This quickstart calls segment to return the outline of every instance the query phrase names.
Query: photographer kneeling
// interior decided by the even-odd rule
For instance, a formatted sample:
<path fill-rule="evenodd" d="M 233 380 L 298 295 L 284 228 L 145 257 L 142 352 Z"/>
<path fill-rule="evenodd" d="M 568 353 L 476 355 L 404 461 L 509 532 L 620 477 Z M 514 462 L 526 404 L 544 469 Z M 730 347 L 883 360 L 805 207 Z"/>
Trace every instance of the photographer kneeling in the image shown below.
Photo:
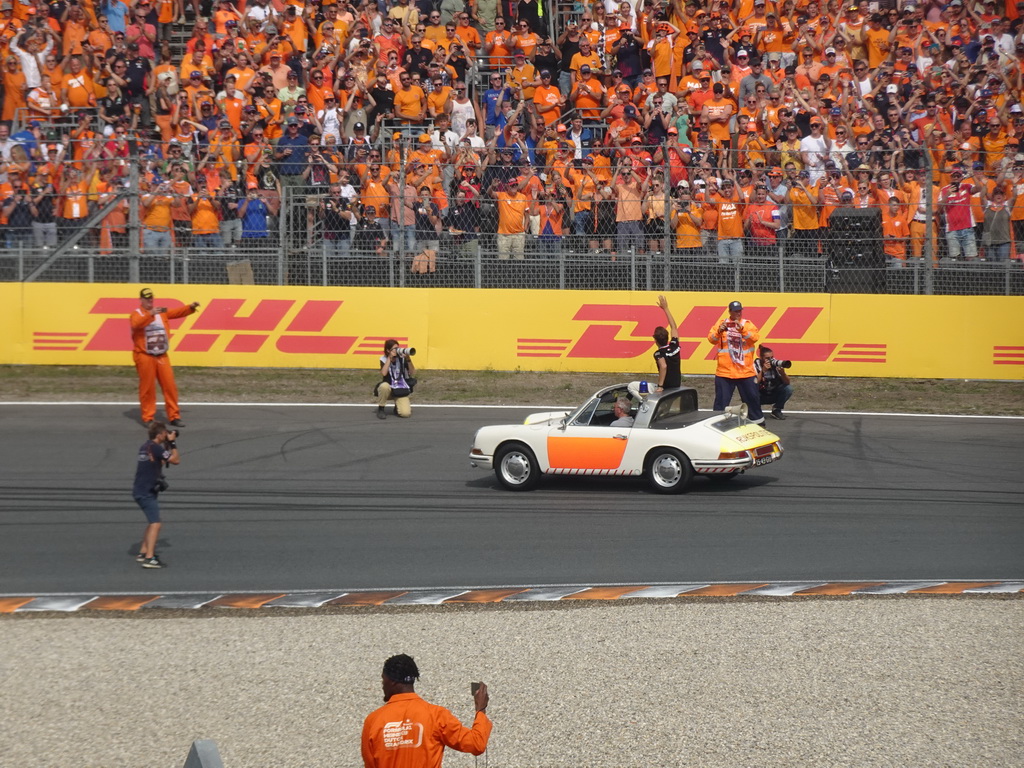
<path fill-rule="evenodd" d="M 395 401 L 395 412 L 398 417 L 406 418 L 411 416 L 411 404 L 409 398 L 416 384 L 415 367 L 411 359 L 415 352 L 415 348 L 399 346 L 396 340 L 390 339 L 385 342 L 384 353 L 380 359 L 382 381 L 374 388 L 374 393 L 378 398 L 377 418 L 386 420 L 385 405 L 392 397 Z"/>
<path fill-rule="evenodd" d="M 761 345 L 759 349 L 759 356 L 754 362 L 760 397 L 761 405 L 772 404 L 771 416 L 779 421 L 786 418 L 783 411 L 785 405 L 792 396 L 793 392 L 789 376 L 785 369 L 791 368 L 792 362 L 787 360 L 775 360 L 773 351 L 768 347 Z"/>

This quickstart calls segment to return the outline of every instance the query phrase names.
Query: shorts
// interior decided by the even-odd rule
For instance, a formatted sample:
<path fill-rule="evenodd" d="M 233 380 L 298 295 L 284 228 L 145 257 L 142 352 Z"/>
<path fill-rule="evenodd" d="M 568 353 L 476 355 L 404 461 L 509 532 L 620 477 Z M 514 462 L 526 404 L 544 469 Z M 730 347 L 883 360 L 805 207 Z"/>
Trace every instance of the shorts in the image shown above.
<path fill-rule="evenodd" d="M 148 523 L 160 523 L 160 510 L 157 496 L 153 493 L 142 497 L 134 497 L 136 502 L 145 515 Z"/>

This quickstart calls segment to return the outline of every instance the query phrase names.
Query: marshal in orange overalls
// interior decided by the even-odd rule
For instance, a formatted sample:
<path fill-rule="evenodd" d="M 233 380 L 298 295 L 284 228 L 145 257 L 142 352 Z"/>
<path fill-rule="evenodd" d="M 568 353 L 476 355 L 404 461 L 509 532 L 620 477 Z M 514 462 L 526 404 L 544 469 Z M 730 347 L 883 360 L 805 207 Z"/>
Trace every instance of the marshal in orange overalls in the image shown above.
<path fill-rule="evenodd" d="M 177 421 L 180 416 L 177 390 L 172 367 L 167 353 L 169 340 L 169 321 L 193 314 L 199 303 L 170 309 L 158 314 L 153 311 L 153 291 L 144 288 L 140 293 L 140 307 L 133 311 L 130 318 L 133 347 L 133 356 L 139 379 L 139 397 L 142 421 L 147 424 L 155 419 L 156 407 L 156 383 L 159 383 L 164 396 L 166 415 L 169 422 Z"/>

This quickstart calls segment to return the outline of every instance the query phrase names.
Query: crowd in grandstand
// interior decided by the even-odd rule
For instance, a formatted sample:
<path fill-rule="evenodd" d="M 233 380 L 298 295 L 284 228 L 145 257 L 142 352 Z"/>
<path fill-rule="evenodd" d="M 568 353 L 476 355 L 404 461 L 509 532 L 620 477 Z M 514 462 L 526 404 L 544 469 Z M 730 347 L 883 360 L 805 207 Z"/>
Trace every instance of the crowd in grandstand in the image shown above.
<path fill-rule="evenodd" d="M 807 0 L 384 0 L 343 3 L 327 0 L 2 0 L 0 6 L 3 102 L 0 129 L 0 215 L 9 247 L 53 248 L 73 236 L 107 254 L 126 248 L 133 232 L 130 205 L 139 205 L 139 245 L 144 253 L 186 248 L 220 251 L 278 241 L 281 205 L 301 205 L 298 234 L 333 256 L 400 253 L 422 271 L 432 270 L 437 253 L 456 258 L 490 248 L 501 259 L 556 252 L 708 255 L 725 262 L 786 252 L 812 257 L 826 253 L 837 209 L 877 209 L 889 262 L 921 257 L 1002 260 L 1024 256 L 1024 27 L 1024 2 L 1005 0 L 931 2 Z"/>

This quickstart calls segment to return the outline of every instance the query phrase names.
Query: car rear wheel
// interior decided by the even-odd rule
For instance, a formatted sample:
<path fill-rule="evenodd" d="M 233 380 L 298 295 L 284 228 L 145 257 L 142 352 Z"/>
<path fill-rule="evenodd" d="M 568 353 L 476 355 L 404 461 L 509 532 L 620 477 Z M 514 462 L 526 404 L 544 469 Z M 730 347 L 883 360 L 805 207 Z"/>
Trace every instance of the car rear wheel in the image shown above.
<path fill-rule="evenodd" d="M 540 480 L 540 471 L 536 458 L 530 449 L 520 444 L 510 444 L 500 447 L 495 458 L 495 473 L 498 480 L 505 489 L 515 491 L 524 491 L 533 489 Z"/>
<path fill-rule="evenodd" d="M 665 447 L 656 449 L 648 455 L 646 469 L 646 477 L 651 487 L 655 492 L 665 494 L 680 493 L 685 490 L 692 480 L 694 472 L 691 462 L 683 453 L 675 449 Z"/>

